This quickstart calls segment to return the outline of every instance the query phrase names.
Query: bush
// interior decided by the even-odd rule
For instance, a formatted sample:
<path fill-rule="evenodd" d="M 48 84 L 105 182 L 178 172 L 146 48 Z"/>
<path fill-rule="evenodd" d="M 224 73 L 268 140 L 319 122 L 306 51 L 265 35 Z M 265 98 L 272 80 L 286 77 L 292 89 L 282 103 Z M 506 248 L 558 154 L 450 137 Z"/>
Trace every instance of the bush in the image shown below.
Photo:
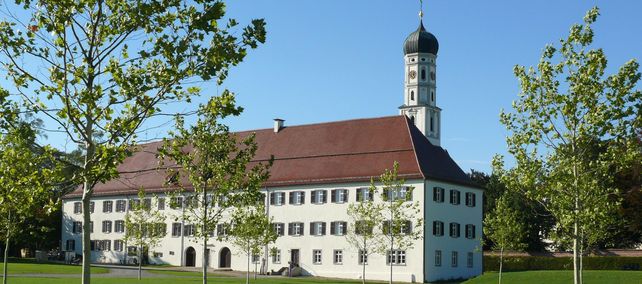
<path fill-rule="evenodd" d="M 573 261 L 571 257 L 556 257 L 534 256 L 510 256 L 504 257 L 503 270 L 506 271 L 546 270 L 573 270 Z M 583 257 L 583 269 L 588 270 L 640 270 L 642 267 L 642 257 L 599 256 Z M 499 256 L 484 256 L 484 271 L 499 271 Z"/>

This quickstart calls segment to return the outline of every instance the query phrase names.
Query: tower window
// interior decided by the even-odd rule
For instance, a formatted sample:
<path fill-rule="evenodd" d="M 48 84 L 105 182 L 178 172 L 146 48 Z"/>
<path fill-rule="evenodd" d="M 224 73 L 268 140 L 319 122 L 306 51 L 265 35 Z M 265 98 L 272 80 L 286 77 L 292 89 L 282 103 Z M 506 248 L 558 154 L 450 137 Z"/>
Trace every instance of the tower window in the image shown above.
<path fill-rule="evenodd" d="M 410 99 L 414 101 L 414 91 L 411 91 Z"/>
<path fill-rule="evenodd" d="M 426 78 L 426 70 L 423 68 L 422 67 L 421 74 L 421 80 L 425 80 Z"/>
<path fill-rule="evenodd" d="M 410 118 L 412 124 L 414 125 L 415 123 L 415 118 L 416 117 L 412 116 Z"/>
<path fill-rule="evenodd" d="M 434 102 L 435 100 L 434 92 L 431 92 L 431 101 Z"/>
<path fill-rule="evenodd" d="M 433 132 L 434 130 L 434 126 L 433 119 L 431 116 L 430 123 L 430 131 Z"/>
<path fill-rule="evenodd" d="M 415 59 L 413 58 L 412 57 L 411 62 L 415 62 Z"/>
<path fill-rule="evenodd" d="M 425 62 L 425 58 L 421 58 L 422 63 L 424 60 Z"/>

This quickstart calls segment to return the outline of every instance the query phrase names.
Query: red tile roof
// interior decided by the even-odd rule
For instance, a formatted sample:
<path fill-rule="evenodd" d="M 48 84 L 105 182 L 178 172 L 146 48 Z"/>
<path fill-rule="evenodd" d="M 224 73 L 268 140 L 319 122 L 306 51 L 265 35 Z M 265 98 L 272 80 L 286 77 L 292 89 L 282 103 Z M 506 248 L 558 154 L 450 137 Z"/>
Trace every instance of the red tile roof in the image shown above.
<path fill-rule="evenodd" d="M 284 127 L 276 134 L 272 128 L 239 132 L 237 133 L 241 138 L 255 132 L 258 149 L 254 162 L 267 161 L 273 154 L 274 163 L 270 170 L 271 176 L 264 185 L 270 187 L 298 185 L 369 181 L 373 177 L 379 176 L 386 168 L 391 168 L 394 161 L 400 162 L 399 176 L 408 179 L 435 179 L 464 185 L 477 187 L 441 147 L 433 146 L 423 134 L 403 115 L 377 118 L 352 120 Z M 95 185 L 94 196 L 135 194 L 140 187 L 145 188 L 147 192 L 159 192 L 165 190 L 163 186 L 168 174 L 163 170 L 158 169 L 157 149 L 163 144 L 159 141 L 140 145 L 140 150 L 124 161 L 118 169 L 121 173 L 120 177 L 103 184 Z M 79 188 L 65 197 L 79 197 L 83 191 Z"/>

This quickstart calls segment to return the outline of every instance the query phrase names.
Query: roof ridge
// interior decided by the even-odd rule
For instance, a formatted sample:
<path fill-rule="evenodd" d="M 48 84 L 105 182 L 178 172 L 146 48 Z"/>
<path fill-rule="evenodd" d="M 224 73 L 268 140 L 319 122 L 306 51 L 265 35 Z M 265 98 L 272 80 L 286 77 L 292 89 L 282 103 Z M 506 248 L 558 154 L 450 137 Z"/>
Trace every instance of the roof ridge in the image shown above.
<path fill-rule="evenodd" d="M 289 126 L 286 125 L 283 129 L 290 128 L 307 127 L 311 126 L 324 125 L 328 125 L 348 122 L 357 121 L 375 120 L 382 119 L 386 119 L 398 117 L 400 117 L 403 115 L 390 115 L 388 116 L 375 117 L 367 118 L 362 118 L 348 119 L 335 121 L 321 122 L 315 123 L 301 124 Z M 237 131 L 231 132 L 237 134 L 241 133 L 261 131 L 267 131 L 265 130 L 273 131 L 273 128 L 262 128 L 258 129 L 253 129 L 249 130 Z"/>

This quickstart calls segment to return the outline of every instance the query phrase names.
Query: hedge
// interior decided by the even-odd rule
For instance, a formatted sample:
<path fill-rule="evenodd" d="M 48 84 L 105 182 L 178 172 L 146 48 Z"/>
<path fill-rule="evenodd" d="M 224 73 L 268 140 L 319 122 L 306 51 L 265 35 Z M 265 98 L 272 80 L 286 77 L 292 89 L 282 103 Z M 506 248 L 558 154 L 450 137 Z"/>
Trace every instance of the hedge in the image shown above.
<path fill-rule="evenodd" d="M 573 270 L 573 261 L 571 257 L 556 257 L 534 256 L 510 256 L 504 257 L 503 266 L 504 271 L 548 270 Z M 583 269 L 588 270 L 638 270 L 642 269 L 642 257 L 601 256 L 583 257 Z M 499 256 L 487 256 L 484 256 L 484 271 L 499 271 Z"/>

